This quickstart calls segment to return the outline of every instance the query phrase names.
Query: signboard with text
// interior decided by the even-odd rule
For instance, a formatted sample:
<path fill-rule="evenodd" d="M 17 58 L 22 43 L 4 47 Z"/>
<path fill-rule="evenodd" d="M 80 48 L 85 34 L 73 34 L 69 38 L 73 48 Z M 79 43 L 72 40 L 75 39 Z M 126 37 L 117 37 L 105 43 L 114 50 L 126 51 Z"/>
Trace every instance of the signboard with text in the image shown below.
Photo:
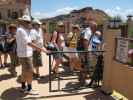
<path fill-rule="evenodd" d="M 117 42 L 116 55 L 116 60 L 120 61 L 118 62 L 127 63 L 128 61 L 128 50 L 129 44 L 128 40 L 124 39 L 125 38 L 121 38 L 119 39 L 118 37 Z"/>

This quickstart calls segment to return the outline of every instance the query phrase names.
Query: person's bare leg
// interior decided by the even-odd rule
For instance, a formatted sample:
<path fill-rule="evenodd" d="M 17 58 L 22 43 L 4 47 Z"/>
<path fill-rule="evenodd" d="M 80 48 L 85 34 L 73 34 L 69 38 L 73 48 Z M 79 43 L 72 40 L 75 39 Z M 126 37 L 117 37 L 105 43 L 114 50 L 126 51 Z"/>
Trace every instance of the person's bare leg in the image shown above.
<path fill-rule="evenodd" d="M 26 80 L 27 84 L 32 84 L 33 72 L 28 72 L 30 71 L 26 72 Z"/>
<path fill-rule="evenodd" d="M 36 67 L 35 68 L 34 73 L 36 78 L 39 78 L 40 77 L 39 66 L 38 66 Z"/>
<path fill-rule="evenodd" d="M 0 68 L 2 65 L 2 53 L 0 51 Z"/>
<path fill-rule="evenodd" d="M 24 90 L 22 90 L 23 92 L 26 88 L 26 74 L 23 70 L 21 76 L 21 84 L 22 86 L 20 87 Z"/>
<path fill-rule="evenodd" d="M 8 55 L 6 52 L 4 55 L 4 64 L 8 64 L 7 63 Z M 5 66 L 6 66 L 7 65 L 5 65 Z"/>
<path fill-rule="evenodd" d="M 36 69 L 35 67 L 36 73 L 37 74 L 39 75 L 40 74 L 39 71 L 39 67 L 37 67 Z"/>
<path fill-rule="evenodd" d="M 55 63 L 53 67 L 53 71 L 57 73 L 58 71 L 59 66 L 61 63 L 61 59 L 55 59 Z"/>

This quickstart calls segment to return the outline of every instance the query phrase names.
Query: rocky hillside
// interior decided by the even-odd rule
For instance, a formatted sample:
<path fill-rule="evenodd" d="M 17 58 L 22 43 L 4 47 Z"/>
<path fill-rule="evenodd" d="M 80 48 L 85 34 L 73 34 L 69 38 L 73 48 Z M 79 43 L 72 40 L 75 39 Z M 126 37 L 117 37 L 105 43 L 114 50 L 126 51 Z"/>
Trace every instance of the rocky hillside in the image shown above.
<path fill-rule="evenodd" d="M 73 23 L 82 24 L 82 23 L 84 20 L 84 19 L 88 18 L 86 19 L 91 19 L 95 20 L 98 24 L 102 24 L 110 17 L 103 11 L 98 9 L 94 9 L 91 7 L 85 7 L 87 8 L 83 8 L 79 10 L 74 10 L 71 12 L 70 13 L 70 14 L 56 16 L 56 17 L 46 19 L 42 19 L 42 22 L 46 22 L 51 21 L 49 22 L 54 21 L 55 22 L 60 20 L 64 21 L 68 21 Z"/>

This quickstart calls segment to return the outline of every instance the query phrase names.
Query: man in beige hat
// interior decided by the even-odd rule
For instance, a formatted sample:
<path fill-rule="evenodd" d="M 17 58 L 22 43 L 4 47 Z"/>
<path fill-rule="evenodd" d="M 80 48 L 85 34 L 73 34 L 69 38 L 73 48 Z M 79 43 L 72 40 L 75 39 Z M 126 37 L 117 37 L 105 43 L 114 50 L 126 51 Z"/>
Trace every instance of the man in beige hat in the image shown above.
<path fill-rule="evenodd" d="M 41 48 L 43 48 L 43 44 L 44 46 L 43 41 L 43 33 L 41 28 L 41 24 L 42 24 L 38 19 L 34 19 L 32 22 L 33 24 L 33 28 L 31 30 L 30 34 L 33 42 Z M 42 57 L 40 52 L 38 52 L 35 48 L 33 51 L 33 63 L 35 70 L 33 76 L 35 78 L 39 78 L 40 76 L 39 69 L 42 65 Z"/>
<path fill-rule="evenodd" d="M 29 16 L 25 15 L 23 17 L 18 19 L 18 21 L 20 25 L 17 30 L 16 36 L 17 46 L 17 55 L 19 58 L 20 62 L 22 66 L 21 84 L 23 86 L 21 87 L 24 92 L 26 93 L 35 95 L 39 93 L 37 92 L 32 90 L 32 84 L 33 68 L 33 64 L 32 57 L 33 51 L 32 47 L 33 48 L 41 52 L 41 51 L 46 52 L 48 51 L 43 48 L 38 47 L 36 44 L 32 43 L 32 40 L 30 35 L 31 23 L 31 18 Z M 27 87 L 26 85 L 27 82 Z"/>
<path fill-rule="evenodd" d="M 8 52 L 10 56 L 11 62 L 11 67 L 7 70 L 14 76 L 18 75 L 17 74 L 16 69 L 15 71 L 15 67 L 16 67 L 18 63 L 18 59 L 16 53 L 16 32 L 17 28 L 16 24 L 10 24 L 8 28 L 9 29 L 7 43 L 8 43 L 8 47 L 9 51 Z"/>
<path fill-rule="evenodd" d="M 80 29 L 79 25 L 75 24 L 76 25 L 72 25 L 72 32 L 69 33 L 67 37 L 67 42 L 66 43 L 67 47 L 65 47 L 63 51 L 65 51 L 70 52 L 68 51 L 73 52 L 77 52 L 77 42 L 79 37 Z M 79 59 L 77 58 L 79 58 L 77 53 L 65 53 L 66 56 L 70 58 L 69 59 L 71 70 L 76 69 L 77 66 L 75 66 L 75 61 L 77 64 L 77 59 L 79 62 Z"/>

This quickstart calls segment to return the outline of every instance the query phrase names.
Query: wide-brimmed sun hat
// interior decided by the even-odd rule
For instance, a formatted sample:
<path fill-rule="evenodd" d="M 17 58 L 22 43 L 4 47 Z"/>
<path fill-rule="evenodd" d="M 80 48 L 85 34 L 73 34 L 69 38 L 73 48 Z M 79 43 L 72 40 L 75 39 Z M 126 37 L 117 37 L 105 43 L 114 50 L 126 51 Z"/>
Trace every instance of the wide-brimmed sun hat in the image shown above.
<path fill-rule="evenodd" d="M 75 28 L 80 29 L 80 26 L 78 24 L 74 24 L 73 23 L 72 28 Z"/>
<path fill-rule="evenodd" d="M 103 34 L 99 31 L 94 32 L 97 33 L 95 34 L 101 36 Z"/>
<path fill-rule="evenodd" d="M 7 27 L 10 28 L 17 28 L 16 24 L 11 24 Z"/>
<path fill-rule="evenodd" d="M 27 15 L 25 15 L 20 18 L 18 18 L 18 22 L 19 21 L 31 22 L 31 17 Z"/>
<path fill-rule="evenodd" d="M 64 26 L 64 23 L 61 21 L 60 21 L 56 24 L 59 26 Z"/>
<path fill-rule="evenodd" d="M 33 24 L 37 24 L 41 25 L 42 24 L 40 20 L 36 19 L 33 19 L 32 23 L 33 21 Z"/>

